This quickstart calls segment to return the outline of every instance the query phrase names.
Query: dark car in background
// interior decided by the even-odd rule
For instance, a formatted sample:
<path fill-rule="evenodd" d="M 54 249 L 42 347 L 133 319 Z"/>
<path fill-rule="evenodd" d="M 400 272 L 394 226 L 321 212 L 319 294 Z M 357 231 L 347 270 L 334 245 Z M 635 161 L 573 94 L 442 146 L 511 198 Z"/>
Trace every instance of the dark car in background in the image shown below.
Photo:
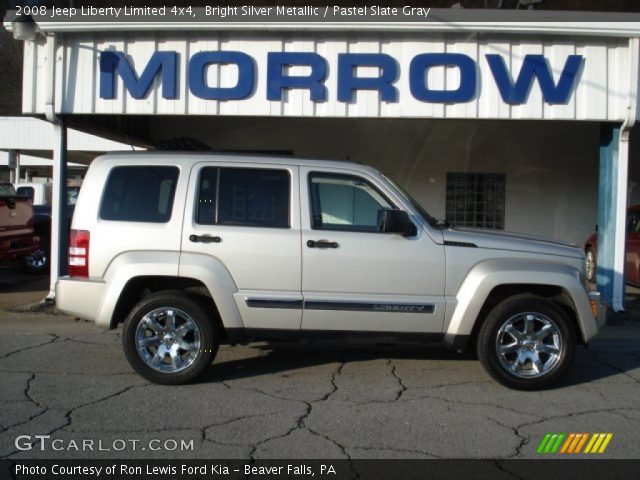
<path fill-rule="evenodd" d="M 23 259 L 40 249 L 40 243 L 38 235 L 34 232 L 34 215 L 32 203 L 28 197 L 17 195 L 13 186 L 9 183 L 0 183 L 0 260 L 6 260 Z"/>
<path fill-rule="evenodd" d="M 640 286 L 640 205 L 636 205 L 628 208 L 627 213 L 625 279 L 626 283 L 633 286 Z M 596 282 L 597 264 L 598 236 L 597 232 L 589 237 L 585 243 L 584 249 L 585 253 L 585 269 L 587 280 L 592 283 Z"/>
<path fill-rule="evenodd" d="M 52 184 L 48 183 L 34 184 L 36 183 L 30 183 L 26 184 L 16 184 L 15 188 L 18 195 L 29 198 L 33 201 L 34 221 L 34 229 L 36 233 L 40 238 L 40 248 L 31 253 L 23 258 L 23 267 L 28 271 L 34 273 L 45 272 L 49 269 L 51 238 L 52 208 Z M 69 231 L 79 189 L 79 187 L 68 187 L 67 192 L 67 207 L 66 230 Z"/>

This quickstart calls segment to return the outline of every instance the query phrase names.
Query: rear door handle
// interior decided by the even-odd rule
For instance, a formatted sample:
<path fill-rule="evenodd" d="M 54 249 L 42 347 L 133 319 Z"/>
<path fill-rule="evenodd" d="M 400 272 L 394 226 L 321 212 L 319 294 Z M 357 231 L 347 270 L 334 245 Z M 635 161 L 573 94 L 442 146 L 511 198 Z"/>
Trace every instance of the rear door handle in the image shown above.
<path fill-rule="evenodd" d="M 197 242 L 204 243 L 219 243 L 222 241 L 221 237 L 217 236 L 205 235 L 197 235 L 193 234 L 189 236 L 189 240 L 192 242 L 199 243 Z"/>
<path fill-rule="evenodd" d="M 332 248 L 334 249 L 339 247 L 339 243 L 326 240 L 320 240 L 316 241 L 312 240 L 307 241 L 307 246 L 310 248 Z"/>

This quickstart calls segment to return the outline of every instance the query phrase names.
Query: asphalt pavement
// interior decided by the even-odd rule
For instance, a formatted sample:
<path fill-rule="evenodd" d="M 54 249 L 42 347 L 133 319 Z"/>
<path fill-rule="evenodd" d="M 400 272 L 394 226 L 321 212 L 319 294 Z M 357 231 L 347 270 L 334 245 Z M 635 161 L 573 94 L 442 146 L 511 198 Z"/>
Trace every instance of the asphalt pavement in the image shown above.
<path fill-rule="evenodd" d="M 240 347 L 222 347 L 212 367 L 198 384 L 168 387 L 151 384 L 132 372 L 122 352 L 119 330 L 105 331 L 92 324 L 49 312 L 17 312 L 10 309 L 43 297 L 47 292 L 47 278 L 29 278 L 0 284 L 0 457 L 21 458 L 317 458 L 536 458 L 538 445 L 547 433 L 613 432 L 612 440 L 599 458 L 638 458 L 640 447 L 640 317 L 637 313 L 640 296 L 630 292 L 628 315 L 616 316 L 588 348 L 580 347 L 575 362 L 564 382 L 555 389 L 539 392 L 522 392 L 506 389 L 489 378 L 473 355 L 461 356 L 442 348 L 328 343 L 256 344 Z M 4 268 L 0 275 L 11 275 L 11 270 Z"/>

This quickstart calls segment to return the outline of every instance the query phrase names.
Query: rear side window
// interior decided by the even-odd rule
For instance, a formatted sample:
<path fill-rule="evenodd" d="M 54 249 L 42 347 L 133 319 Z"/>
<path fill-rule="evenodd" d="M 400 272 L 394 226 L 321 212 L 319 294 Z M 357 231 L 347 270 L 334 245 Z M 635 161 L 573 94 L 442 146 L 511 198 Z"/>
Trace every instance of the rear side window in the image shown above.
<path fill-rule="evenodd" d="M 281 228 L 289 228 L 289 218 L 290 178 L 288 171 L 271 169 L 227 168 L 207 167 L 201 170 L 196 218 L 196 223 Z"/>
<path fill-rule="evenodd" d="M 100 209 L 100 218 L 106 220 L 139 222 L 162 223 L 168 222 L 171 216 L 172 208 L 179 171 L 178 167 L 162 166 L 125 166 L 113 168 L 109 176 L 104 192 Z"/>

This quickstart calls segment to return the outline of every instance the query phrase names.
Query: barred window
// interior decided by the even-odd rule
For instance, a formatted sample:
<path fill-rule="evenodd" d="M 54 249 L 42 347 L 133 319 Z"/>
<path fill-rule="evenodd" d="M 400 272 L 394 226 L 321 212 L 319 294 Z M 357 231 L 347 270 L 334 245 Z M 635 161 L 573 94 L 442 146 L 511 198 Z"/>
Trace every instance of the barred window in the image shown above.
<path fill-rule="evenodd" d="M 505 204 L 505 173 L 474 173 L 448 172 L 447 176 L 446 193 L 446 220 L 457 226 L 504 230 Z"/>

